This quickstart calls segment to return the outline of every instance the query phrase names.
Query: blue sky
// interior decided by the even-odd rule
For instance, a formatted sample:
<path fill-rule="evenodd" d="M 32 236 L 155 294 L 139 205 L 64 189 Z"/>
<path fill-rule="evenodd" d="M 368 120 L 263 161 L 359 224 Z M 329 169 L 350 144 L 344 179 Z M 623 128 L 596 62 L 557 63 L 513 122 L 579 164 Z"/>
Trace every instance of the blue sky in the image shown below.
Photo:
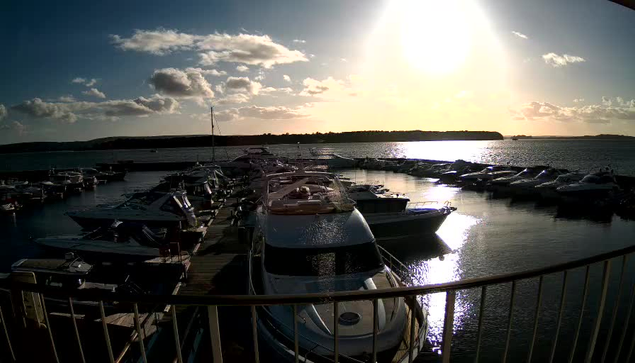
<path fill-rule="evenodd" d="M 5 4 L 0 16 L 0 36 L 4 50 L 0 63 L 0 143 L 79 140 L 110 136 L 193 134 L 209 133 L 209 105 L 214 105 L 223 134 L 245 134 L 383 129 L 388 130 L 496 130 L 505 134 L 570 135 L 613 133 L 635 135 L 635 47 L 635 12 L 607 1 L 434 1 L 422 0 L 366 1 L 143 1 L 75 2 L 15 1 Z"/>

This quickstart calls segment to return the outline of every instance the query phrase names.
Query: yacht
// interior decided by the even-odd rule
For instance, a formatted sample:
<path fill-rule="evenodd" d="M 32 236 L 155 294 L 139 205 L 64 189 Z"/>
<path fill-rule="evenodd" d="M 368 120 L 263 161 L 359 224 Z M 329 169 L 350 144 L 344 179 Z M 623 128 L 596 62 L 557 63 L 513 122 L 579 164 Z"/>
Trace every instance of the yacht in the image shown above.
<path fill-rule="evenodd" d="M 493 165 L 485 168 L 480 171 L 463 174 L 459 176 L 459 180 L 463 182 L 471 183 L 479 181 L 485 181 L 494 179 L 500 177 L 509 176 L 518 173 L 507 166 L 503 166 Z"/>
<path fill-rule="evenodd" d="M 608 171 L 601 171 L 587 175 L 578 182 L 571 184 L 558 187 L 556 190 L 558 194 L 564 197 L 581 198 L 600 198 L 607 197 L 612 192 L 620 190 L 618 185 L 612 172 Z"/>
<path fill-rule="evenodd" d="M 389 192 L 380 185 L 354 185 L 348 189 L 348 196 L 355 201 L 357 209 L 363 214 L 375 237 L 379 241 L 412 237 L 435 233 L 447 218 L 456 208 L 446 203 L 442 205 L 436 202 L 426 202 L 410 204 L 410 199 L 403 195 Z"/>
<path fill-rule="evenodd" d="M 572 184 L 580 181 L 585 175 L 577 172 L 572 172 L 558 175 L 555 179 L 551 181 L 544 182 L 535 186 L 535 193 L 540 195 L 541 198 L 546 199 L 555 199 L 559 198 L 559 194 L 556 191 L 559 187 Z"/>
<path fill-rule="evenodd" d="M 386 289 L 404 286 L 402 281 L 384 262 L 372 233 L 360 212 L 354 208 L 354 202 L 347 198 L 336 178 L 328 174 L 299 172 L 274 175 L 267 178 L 263 203 L 257 210 L 257 223 L 249 258 L 250 293 L 269 295 L 304 294 L 343 291 Z M 366 360 L 373 350 L 373 305 L 371 301 L 338 302 L 339 315 L 334 317 L 333 303 L 298 305 L 297 312 L 300 360 L 304 362 L 320 362 L 332 360 L 334 355 L 334 330 L 337 323 L 340 361 Z M 421 351 L 427 332 L 427 315 L 416 300 L 402 298 L 378 299 L 377 306 L 378 331 L 376 341 L 379 361 L 403 362 L 408 359 L 406 334 L 409 330 L 409 314 L 415 314 L 416 320 L 414 357 Z M 284 361 L 294 361 L 294 312 L 292 306 L 263 306 L 257 310 L 258 331 L 262 340 Z"/>
<path fill-rule="evenodd" d="M 10 185 L 0 185 L 0 212 L 5 213 L 12 213 L 19 209 L 20 205 L 18 199 L 18 192 L 14 186 Z"/>
<path fill-rule="evenodd" d="M 330 158 L 326 159 L 326 163 L 329 169 L 334 169 L 353 168 L 357 165 L 357 161 L 355 159 L 344 157 L 338 154 L 333 153 L 331 154 L 324 154 L 330 156 Z"/>
<path fill-rule="evenodd" d="M 89 260 L 108 261 L 142 261 L 170 255 L 170 246 L 165 241 L 165 233 L 157 234 L 144 225 L 139 223 L 123 222 L 117 221 L 110 226 L 101 227 L 91 232 L 79 235 L 61 236 L 55 236 L 35 239 L 34 242 L 45 249 L 67 252 L 75 252 L 85 258 L 89 256 Z M 188 258 L 188 253 L 182 252 L 179 257 L 183 259 Z"/>
<path fill-rule="evenodd" d="M 184 192 L 176 191 L 165 193 L 148 191 L 136 193 L 123 203 L 114 206 L 100 207 L 87 210 L 73 211 L 65 213 L 84 228 L 92 230 L 104 226 L 111 225 L 115 220 L 135 222 L 144 224 L 151 228 L 180 228 L 197 227 L 198 222 L 193 208 Z"/>
<path fill-rule="evenodd" d="M 500 177 L 490 180 L 488 184 L 488 189 L 492 191 L 507 191 L 509 185 L 514 182 L 520 180 L 532 178 L 538 175 L 542 171 L 547 169 L 549 167 L 541 166 L 532 167 L 526 168 L 519 172 L 513 175 Z"/>
<path fill-rule="evenodd" d="M 61 172 L 56 172 L 51 175 L 50 180 L 53 184 L 64 186 L 65 192 L 74 193 L 78 193 L 82 191 L 84 187 L 84 183 L 82 174 L 78 172 L 70 171 L 59 171 Z"/>
<path fill-rule="evenodd" d="M 547 168 L 539 173 L 539 174 L 532 178 L 517 180 L 509 184 L 510 191 L 515 195 L 520 196 L 530 196 L 538 194 L 538 190 L 536 186 L 541 184 L 553 181 L 562 174 L 560 171 L 554 168 Z"/>

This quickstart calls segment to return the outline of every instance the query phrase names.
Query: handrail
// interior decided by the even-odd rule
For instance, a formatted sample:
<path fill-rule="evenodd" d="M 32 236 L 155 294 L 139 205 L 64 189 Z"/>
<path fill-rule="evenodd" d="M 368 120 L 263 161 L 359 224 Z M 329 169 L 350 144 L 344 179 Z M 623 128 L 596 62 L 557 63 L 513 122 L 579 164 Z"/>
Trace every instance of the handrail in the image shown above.
<path fill-rule="evenodd" d="M 281 305 L 322 303 L 338 301 L 350 301 L 374 299 L 382 299 L 415 295 L 423 295 L 454 290 L 460 290 L 527 279 L 577 268 L 604 261 L 635 252 L 635 244 L 628 247 L 572 261 L 535 269 L 486 277 L 467 279 L 459 281 L 418 286 L 382 289 L 303 294 L 269 295 L 205 295 L 199 296 L 177 295 L 135 295 L 97 291 L 76 290 L 23 283 L 7 283 L 0 285 L 0 288 L 8 288 L 41 293 L 52 296 L 70 297 L 79 300 L 132 302 L 154 304 L 158 303 L 182 305 L 195 305 L 206 306 L 213 305 L 222 306 Z"/>

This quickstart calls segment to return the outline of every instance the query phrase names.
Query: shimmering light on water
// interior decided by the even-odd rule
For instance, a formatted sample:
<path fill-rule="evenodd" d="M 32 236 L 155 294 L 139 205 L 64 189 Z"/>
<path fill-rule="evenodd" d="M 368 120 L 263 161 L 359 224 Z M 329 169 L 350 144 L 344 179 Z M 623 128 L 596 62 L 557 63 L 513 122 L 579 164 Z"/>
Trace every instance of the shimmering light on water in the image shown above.
<path fill-rule="evenodd" d="M 433 141 L 429 142 L 418 142 L 398 143 L 395 148 L 395 153 L 401 157 L 416 158 L 436 160 L 455 160 L 459 159 L 470 160 L 481 160 L 483 155 L 486 154 L 490 146 L 491 141 Z"/>

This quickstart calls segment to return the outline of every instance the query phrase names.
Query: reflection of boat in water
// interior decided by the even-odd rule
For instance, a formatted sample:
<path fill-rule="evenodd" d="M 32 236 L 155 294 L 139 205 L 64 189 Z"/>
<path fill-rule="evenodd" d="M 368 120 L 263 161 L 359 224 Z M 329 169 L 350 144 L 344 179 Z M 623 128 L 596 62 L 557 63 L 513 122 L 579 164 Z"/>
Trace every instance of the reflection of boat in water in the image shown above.
<path fill-rule="evenodd" d="M 364 216 L 374 235 L 378 241 L 420 236 L 435 233 L 451 213 L 457 209 L 446 204 L 442 205 L 435 202 L 428 202 L 409 204 L 409 198 L 399 194 L 392 193 L 378 185 L 354 185 L 348 189 L 349 197 L 357 202 L 357 207 Z"/>
<path fill-rule="evenodd" d="M 384 289 L 403 285 L 402 281 L 383 261 L 373 236 L 363 217 L 341 191 L 336 179 L 324 173 L 288 173 L 268 179 L 264 204 L 257 211 L 258 222 L 249 259 L 250 289 L 251 294 L 297 294 Z M 335 348 L 334 336 L 337 326 L 340 361 L 364 360 L 373 352 L 373 314 L 376 309 L 378 330 L 376 338 L 378 361 L 404 362 L 408 359 L 407 348 L 402 349 L 409 327 L 409 314 L 416 314 L 417 336 L 414 357 L 420 352 L 427 330 L 427 315 L 414 299 L 391 298 L 377 300 L 375 310 L 371 301 L 351 301 L 337 303 L 338 311 L 336 315 L 332 303 L 300 305 L 295 311 L 291 306 L 269 306 L 260 308 L 257 317 L 258 331 L 261 337 L 274 352 L 285 361 L 294 361 L 294 321 L 298 320 L 299 354 L 304 362 L 332 361 Z M 310 207 L 301 202 L 309 201 Z M 294 193 L 301 188 L 301 194 Z"/>

